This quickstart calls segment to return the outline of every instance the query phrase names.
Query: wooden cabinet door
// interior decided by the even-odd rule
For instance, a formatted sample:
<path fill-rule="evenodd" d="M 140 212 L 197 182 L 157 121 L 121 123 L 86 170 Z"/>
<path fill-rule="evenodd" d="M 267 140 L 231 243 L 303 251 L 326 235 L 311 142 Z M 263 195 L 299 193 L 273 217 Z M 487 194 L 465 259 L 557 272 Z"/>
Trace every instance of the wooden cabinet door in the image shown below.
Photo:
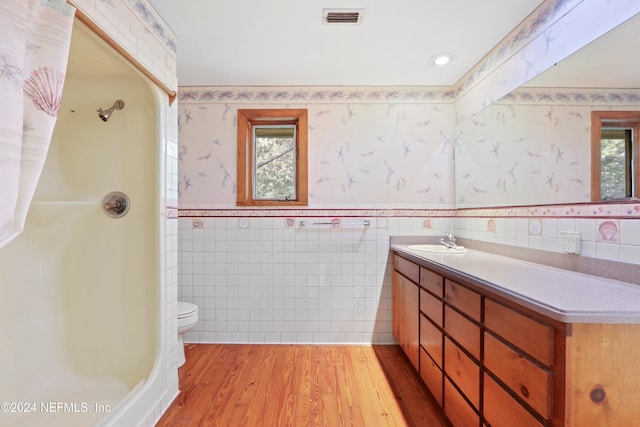
<path fill-rule="evenodd" d="M 418 285 L 409 280 L 397 271 L 393 271 L 393 296 L 392 310 L 393 334 L 399 344 L 417 371 L 419 367 L 419 291 Z"/>
<path fill-rule="evenodd" d="M 419 300 L 419 286 L 409 280 L 405 280 L 404 285 L 404 314 L 403 318 L 404 322 L 405 346 L 404 350 L 416 370 L 419 371 L 419 344 L 420 338 L 419 327 L 420 323 Z"/>
<path fill-rule="evenodd" d="M 403 337 L 401 329 L 402 323 L 402 317 L 404 300 L 403 293 L 403 276 L 396 271 L 394 271 L 392 281 L 392 329 L 393 335 L 398 343 L 402 346 Z"/>

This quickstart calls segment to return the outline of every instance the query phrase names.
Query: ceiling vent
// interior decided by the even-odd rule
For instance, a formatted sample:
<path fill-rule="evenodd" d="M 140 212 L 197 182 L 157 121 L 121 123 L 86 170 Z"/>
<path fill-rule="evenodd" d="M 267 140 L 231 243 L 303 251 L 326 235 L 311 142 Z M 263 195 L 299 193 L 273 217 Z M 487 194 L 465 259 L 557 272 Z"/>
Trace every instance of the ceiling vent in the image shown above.
<path fill-rule="evenodd" d="M 364 13 L 364 9 L 323 9 L 323 24 L 358 24 L 362 21 Z"/>

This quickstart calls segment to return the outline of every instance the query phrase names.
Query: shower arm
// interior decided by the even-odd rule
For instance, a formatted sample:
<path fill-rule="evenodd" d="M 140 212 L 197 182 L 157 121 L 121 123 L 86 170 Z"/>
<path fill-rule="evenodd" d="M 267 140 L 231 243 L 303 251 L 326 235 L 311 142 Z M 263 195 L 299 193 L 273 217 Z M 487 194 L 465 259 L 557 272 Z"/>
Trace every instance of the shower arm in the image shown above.
<path fill-rule="evenodd" d="M 119 99 L 115 101 L 115 102 L 111 107 L 105 110 L 104 110 L 100 107 L 96 110 L 100 119 L 105 122 L 109 120 L 110 117 L 114 110 L 121 110 L 124 108 L 125 104 L 123 100 Z"/>

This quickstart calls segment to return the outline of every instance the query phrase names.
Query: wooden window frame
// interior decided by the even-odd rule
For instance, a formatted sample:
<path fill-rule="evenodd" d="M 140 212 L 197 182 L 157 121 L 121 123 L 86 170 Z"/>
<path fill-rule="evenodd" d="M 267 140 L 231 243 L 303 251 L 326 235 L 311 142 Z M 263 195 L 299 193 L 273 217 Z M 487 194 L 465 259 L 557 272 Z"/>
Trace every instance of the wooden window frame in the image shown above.
<path fill-rule="evenodd" d="M 237 206 L 308 206 L 308 120 L 307 109 L 238 109 L 237 116 L 238 143 L 237 148 L 238 159 L 237 168 Z M 283 122 L 296 124 L 296 196 L 288 200 L 266 200 L 253 198 L 253 173 L 254 161 L 251 148 L 253 134 L 252 129 L 255 125 L 266 124 L 277 124 Z"/>
<path fill-rule="evenodd" d="M 601 188 L 601 136 L 602 128 L 614 126 L 624 128 L 633 129 L 633 138 L 632 142 L 633 148 L 633 165 L 632 169 L 633 173 L 633 190 L 634 198 L 637 198 L 640 193 L 640 111 L 591 111 L 591 201 L 602 201 Z"/>

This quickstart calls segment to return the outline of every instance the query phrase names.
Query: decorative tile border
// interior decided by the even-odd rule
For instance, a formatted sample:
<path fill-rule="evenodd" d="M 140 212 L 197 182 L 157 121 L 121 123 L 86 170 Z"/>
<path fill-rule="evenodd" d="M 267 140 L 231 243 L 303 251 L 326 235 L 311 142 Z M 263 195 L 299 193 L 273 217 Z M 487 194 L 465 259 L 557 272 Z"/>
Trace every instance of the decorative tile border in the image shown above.
<path fill-rule="evenodd" d="M 592 204 L 578 204 L 535 206 L 503 207 L 479 208 L 464 208 L 456 210 L 455 217 L 531 217 L 564 218 L 596 218 L 621 219 L 640 218 L 640 201 L 628 202 L 630 203 Z"/>
<path fill-rule="evenodd" d="M 404 217 L 455 217 L 455 210 L 437 209 L 179 209 L 179 217 L 281 217 L 285 218 L 296 217 Z"/>
<path fill-rule="evenodd" d="M 636 201 L 628 203 L 594 204 L 579 204 L 506 207 L 443 209 L 341 209 L 178 209 L 178 217 L 327 217 L 422 217 L 426 218 L 443 217 L 455 217 L 466 218 L 477 217 L 490 218 L 529 217 L 550 218 L 591 218 L 614 219 L 627 219 L 640 218 L 640 202 Z"/>
<path fill-rule="evenodd" d="M 455 101 L 453 89 L 436 87 L 342 87 L 336 88 L 322 87 L 179 87 L 179 103 L 221 102 L 246 103 L 277 103 L 288 102 L 311 103 L 356 103 L 360 102 L 375 103 L 438 103 Z"/>

